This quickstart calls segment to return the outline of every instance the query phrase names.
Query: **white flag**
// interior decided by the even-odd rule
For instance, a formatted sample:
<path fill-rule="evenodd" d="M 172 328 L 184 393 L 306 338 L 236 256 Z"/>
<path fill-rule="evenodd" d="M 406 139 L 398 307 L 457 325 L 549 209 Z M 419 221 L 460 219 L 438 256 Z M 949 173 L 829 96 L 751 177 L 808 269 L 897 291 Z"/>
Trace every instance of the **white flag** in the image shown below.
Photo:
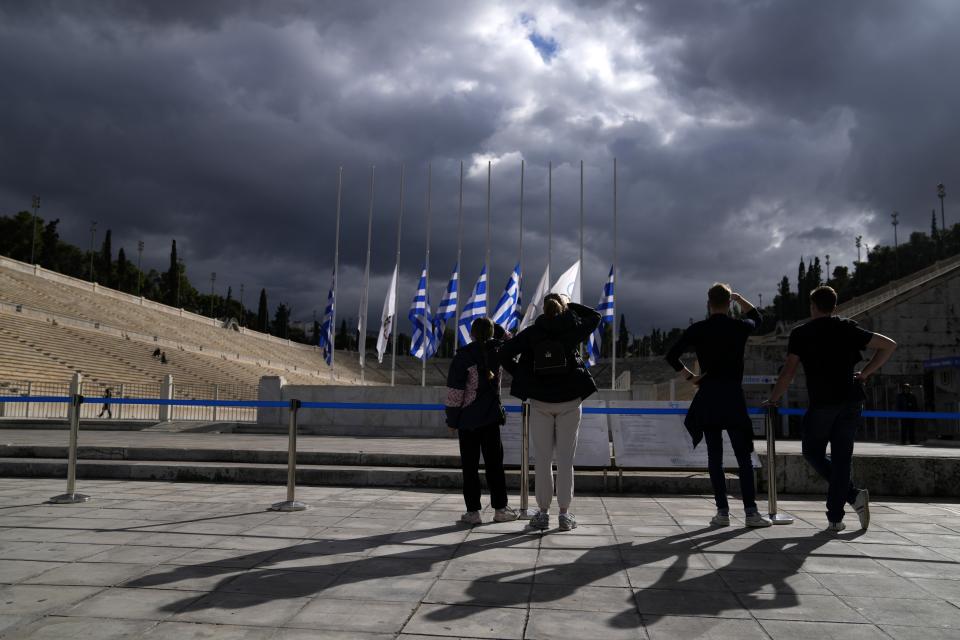
<path fill-rule="evenodd" d="M 546 269 L 532 297 L 521 322 L 518 328 L 518 332 L 533 324 L 542 311 L 543 298 L 547 295 L 549 286 L 549 269 Z"/>
<path fill-rule="evenodd" d="M 551 293 L 559 293 L 567 295 L 573 303 L 581 303 L 580 268 L 580 262 L 577 261 L 565 272 L 560 277 L 550 290 Z"/>
<path fill-rule="evenodd" d="M 381 319 L 381 324 L 376 347 L 377 350 L 378 362 L 382 363 L 384 354 L 394 325 L 396 312 L 396 288 L 398 277 L 398 266 L 395 267 L 384 304 Z"/>

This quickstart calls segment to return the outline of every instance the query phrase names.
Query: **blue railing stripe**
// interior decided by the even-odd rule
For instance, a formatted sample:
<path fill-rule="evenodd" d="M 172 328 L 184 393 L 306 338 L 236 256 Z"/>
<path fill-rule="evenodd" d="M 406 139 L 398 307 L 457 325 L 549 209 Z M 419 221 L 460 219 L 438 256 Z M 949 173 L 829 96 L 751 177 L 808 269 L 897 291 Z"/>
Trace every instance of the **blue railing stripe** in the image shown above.
<path fill-rule="evenodd" d="M 289 407 L 290 401 L 231 400 L 92 397 L 83 397 L 83 403 L 87 404 L 183 406 L 241 408 L 266 408 L 283 409 Z M 309 402 L 305 401 L 300 404 L 303 409 L 418 411 L 444 411 L 445 405 L 437 403 Z M 688 409 L 676 407 L 657 407 L 653 408 L 633 407 L 616 408 L 594 407 L 583 407 L 583 414 L 614 415 L 685 415 Z M 866 410 L 861 415 L 868 418 L 949 420 L 960 420 L 960 412 L 917 412 Z M 69 403 L 72 399 L 68 396 L 0 396 L 0 403 Z M 805 408 L 777 408 L 780 416 L 803 416 L 806 412 Z M 504 405 L 507 413 L 521 413 L 521 405 Z M 753 415 L 762 415 L 766 409 L 751 406 L 747 411 Z"/>

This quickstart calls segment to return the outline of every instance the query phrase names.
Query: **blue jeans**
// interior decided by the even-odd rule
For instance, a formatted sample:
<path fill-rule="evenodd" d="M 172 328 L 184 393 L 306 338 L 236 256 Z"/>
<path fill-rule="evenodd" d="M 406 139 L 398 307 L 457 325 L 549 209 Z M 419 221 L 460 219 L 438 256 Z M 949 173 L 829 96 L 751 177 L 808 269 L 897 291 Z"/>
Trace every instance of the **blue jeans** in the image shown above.
<path fill-rule="evenodd" d="M 747 435 L 741 430 L 727 430 L 738 464 L 738 472 L 741 490 L 745 510 L 748 514 L 757 512 L 755 487 L 750 442 Z M 728 512 L 729 508 L 726 491 L 726 480 L 723 467 L 723 430 L 709 429 L 704 432 L 708 455 L 708 468 L 718 510 Z"/>
<path fill-rule="evenodd" d="M 827 516 L 830 523 L 843 521 L 845 503 L 853 505 L 859 491 L 851 481 L 852 459 L 856 431 L 861 419 L 862 403 L 852 402 L 844 405 L 816 407 L 808 409 L 802 421 L 802 450 L 804 458 L 829 484 L 827 499 Z M 831 450 L 830 456 L 825 453 L 828 442 Z"/>

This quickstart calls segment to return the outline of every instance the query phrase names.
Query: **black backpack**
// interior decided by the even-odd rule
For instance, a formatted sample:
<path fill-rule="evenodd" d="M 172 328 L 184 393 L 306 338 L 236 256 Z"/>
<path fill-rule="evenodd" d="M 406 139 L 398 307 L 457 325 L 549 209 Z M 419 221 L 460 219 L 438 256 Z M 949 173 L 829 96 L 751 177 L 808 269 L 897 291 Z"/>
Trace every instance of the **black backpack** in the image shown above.
<path fill-rule="evenodd" d="M 570 367 L 570 358 L 564 345 L 559 341 L 547 338 L 533 344 L 533 370 L 535 375 L 547 377 L 566 374 Z"/>

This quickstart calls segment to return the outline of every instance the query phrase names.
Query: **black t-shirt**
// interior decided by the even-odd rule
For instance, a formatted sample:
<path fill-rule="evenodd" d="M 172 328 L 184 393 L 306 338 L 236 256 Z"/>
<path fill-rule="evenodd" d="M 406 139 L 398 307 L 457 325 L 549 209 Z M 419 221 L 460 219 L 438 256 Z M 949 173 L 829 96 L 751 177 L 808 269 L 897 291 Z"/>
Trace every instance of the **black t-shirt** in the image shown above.
<path fill-rule="evenodd" d="M 854 379 L 854 368 L 862 359 L 861 352 L 875 334 L 860 327 L 855 321 L 836 317 L 822 317 L 810 321 L 793 330 L 789 337 L 788 352 L 799 357 L 806 374 L 810 406 L 838 405 L 862 399 L 862 387 Z"/>
<path fill-rule="evenodd" d="M 735 319 L 725 314 L 713 314 L 708 319 L 694 323 L 688 327 L 666 356 L 667 362 L 677 371 L 681 371 L 684 366 L 679 356 L 691 349 L 695 350 L 704 382 L 721 380 L 741 384 L 743 375 L 745 347 L 748 337 L 762 322 L 762 318 L 756 309 L 751 309 L 743 319 Z"/>

